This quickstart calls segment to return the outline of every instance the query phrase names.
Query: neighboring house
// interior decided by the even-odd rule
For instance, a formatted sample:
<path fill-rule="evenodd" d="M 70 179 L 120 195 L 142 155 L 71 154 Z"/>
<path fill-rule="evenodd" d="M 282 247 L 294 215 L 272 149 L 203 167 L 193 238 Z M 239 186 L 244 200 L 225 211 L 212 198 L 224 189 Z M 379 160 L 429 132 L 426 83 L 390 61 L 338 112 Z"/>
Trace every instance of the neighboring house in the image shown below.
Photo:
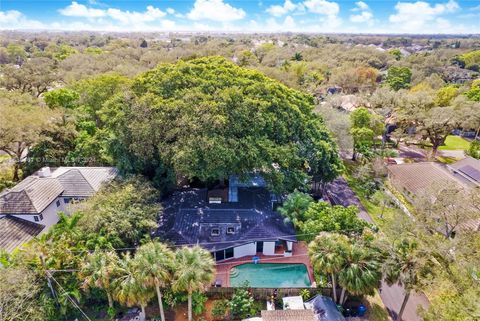
<path fill-rule="evenodd" d="M 0 249 L 11 249 L 10 244 L 19 245 L 39 234 L 47 231 L 50 227 L 58 222 L 58 212 L 71 213 L 71 207 L 69 203 L 73 200 L 78 201 L 93 196 L 103 184 L 113 180 L 118 174 L 117 169 L 110 167 L 60 167 L 52 171 L 47 166 L 22 181 L 12 188 L 4 190 L 0 195 L 0 229 L 1 233 L 0 240 Z M 36 226 L 32 230 L 32 223 Z"/>
<path fill-rule="evenodd" d="M 462 180 L 467 182 L 473 186 L 480 186 L 480 160 L 468 156 L 466 158 L 446 166 L 453 174 Z"/>
<path fill-rule="evenodd" d="M 418 163 L 410 163 L 387 166 L 389 180 L 392 185 L 410 201 L 414 202 L 414 197 L 418 195 L 435 184 L 445 184 L 446 181 L 457 185 L 460 187 L 466 188 L 470 187 L 456 177 L 448 170 L 440 164 L 432 162 L 420 162 Z"/>
<path fill-rule="evenodd" d="M 302 297 L 287 297 L 283 298 L 284 306 L 284 310 L 261 310 L 261 318 L 255 318 L 259 321 L 346 321 L 345 317 L 341 314 L 336 305 L 330 297 L 319 295 L 316 296 L 304 303 Z M 255 319 L 247 319 L 250 321 Z"/>
<path fill-rule="evenodd" d="M 273 310 L 267 311 L 265 310 L 261 311 L 261 320 L 264 321 L 316 321 L 316 319 L 313 310 Z"/>
<path fill-rule="evenodd" d="M 276 199 L 265 187 L 261 180 L 255 178 L 246 183 L 241 183 L 232 177 L 230 186 L 223 189 L 216 189 L 212 191 L 205 189 L 189 189 L 176 192 L 163 203 L 164 214 L 157 233 L 161 238 L 177 245 L 191 245 L 198 244 L 210 251 L 217 262 L 219 261 L 247 256 L 263 255 L 272 256 L 292 256 L 293 242 L 296 242 L 295 230 L 292 224 L 285 222 L 284 218 L 273 209 Z"/>

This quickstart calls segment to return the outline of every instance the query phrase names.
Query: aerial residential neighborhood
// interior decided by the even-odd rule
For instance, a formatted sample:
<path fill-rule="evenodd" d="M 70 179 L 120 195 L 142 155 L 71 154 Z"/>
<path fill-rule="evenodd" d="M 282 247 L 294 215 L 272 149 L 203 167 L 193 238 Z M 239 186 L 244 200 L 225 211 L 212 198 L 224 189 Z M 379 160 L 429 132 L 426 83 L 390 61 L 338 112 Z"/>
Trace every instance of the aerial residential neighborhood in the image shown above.
<path fill-rule="evenodd" d="M 0 4 L 0 321 L 476 321 L 480 320 L 480 5 L 476 0 L 381 1 L 279 0 L 260 1 L 194 0 L 160 2 L 95 0 L 20 1 L 2 0 Z"/>

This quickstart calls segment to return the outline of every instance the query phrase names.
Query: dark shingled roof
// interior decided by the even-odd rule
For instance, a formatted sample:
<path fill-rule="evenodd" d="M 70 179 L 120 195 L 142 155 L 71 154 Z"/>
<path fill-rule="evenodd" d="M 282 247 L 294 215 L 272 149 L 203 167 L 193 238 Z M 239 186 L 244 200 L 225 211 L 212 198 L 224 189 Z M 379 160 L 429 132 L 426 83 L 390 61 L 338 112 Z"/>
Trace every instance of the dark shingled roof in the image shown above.
<path fill-rule="evenodd" d="M 295 232 L 293 225 L 285 222 L 281 215 L 271 210 L 270 194 L 265 188 L 239 188 L 239 202 L 218 204 L 210 204 L 206 203 L 207 195 L 207 189 L 191 189 L 178 192 L 164 202 L 164 217 L 158 230 L 158 236 L 179 245 L 192 244 L 198 244 L 209 250 L 214 251 L 250 243 L 256 240 L 279 240 L 296 241 Z M 219 229 L 219 236 L 212 236 L 211 232 L 213 228 Z M 234 228 L 234 234 L 227 234 L 227 228 Z"/>
<path fill-rule="evenodd" d="M 29 241 L 39 234 L 44 229 L 43 225 L 38 224 L 24 220 L 9 216 L 5 216 L 0 219 L 0 249 L 6 250 L 7 252 L 11 252 L 17 247 Z"/>

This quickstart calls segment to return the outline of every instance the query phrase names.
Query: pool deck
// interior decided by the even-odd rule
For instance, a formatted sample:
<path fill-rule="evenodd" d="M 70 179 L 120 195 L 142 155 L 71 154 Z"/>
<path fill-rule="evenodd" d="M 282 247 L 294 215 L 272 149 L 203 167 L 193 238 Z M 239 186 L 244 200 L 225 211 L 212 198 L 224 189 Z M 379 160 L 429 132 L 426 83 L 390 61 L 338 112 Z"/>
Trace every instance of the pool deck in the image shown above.
<path fill-rule="evenodd" d="M 311 284 L 314 282 L 314 278 L 313 269 L 308 256 L 308 249 L 305 242 L 293 243 L 293 255 L 289 257 L 284 257 L 283 255 L 273 256 L 266 256 L 260 253 L 259 252 L 256 256 L 260 258 L 260 263 L 289 263 L 304 264 L 307 268 Z M 252 263 L 253 256 L 243 256 L 245 257 L 227 260 L 217 263 L 216 267 L 217 271 L 216 280 L 220 282 L 223 287 L 230 287 L 230 270 L 234 267 L 246 263 Z"/>

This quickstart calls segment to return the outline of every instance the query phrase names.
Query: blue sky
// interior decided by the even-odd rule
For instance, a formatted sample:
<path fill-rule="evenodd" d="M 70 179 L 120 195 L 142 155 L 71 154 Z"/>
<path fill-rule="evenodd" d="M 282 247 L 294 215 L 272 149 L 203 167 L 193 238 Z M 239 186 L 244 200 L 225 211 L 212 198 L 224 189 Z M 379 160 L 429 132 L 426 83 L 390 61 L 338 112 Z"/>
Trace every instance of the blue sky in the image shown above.
<path fill-rule="evenodd" d="M 348 1 L 342 0 L 168 0 L 133 1 L 129 0 L 114 1 L 104 0 L 79 0 L 73 1 L 59 0 L 51 1 L 29 0 L 0 0 L 0 29 L 88 30 L 107 31 L 214 31 L 273 32 L 320 32 L 391 33 L 480 33 L 480 0 L 401 1 L 379 0 Z"/>

